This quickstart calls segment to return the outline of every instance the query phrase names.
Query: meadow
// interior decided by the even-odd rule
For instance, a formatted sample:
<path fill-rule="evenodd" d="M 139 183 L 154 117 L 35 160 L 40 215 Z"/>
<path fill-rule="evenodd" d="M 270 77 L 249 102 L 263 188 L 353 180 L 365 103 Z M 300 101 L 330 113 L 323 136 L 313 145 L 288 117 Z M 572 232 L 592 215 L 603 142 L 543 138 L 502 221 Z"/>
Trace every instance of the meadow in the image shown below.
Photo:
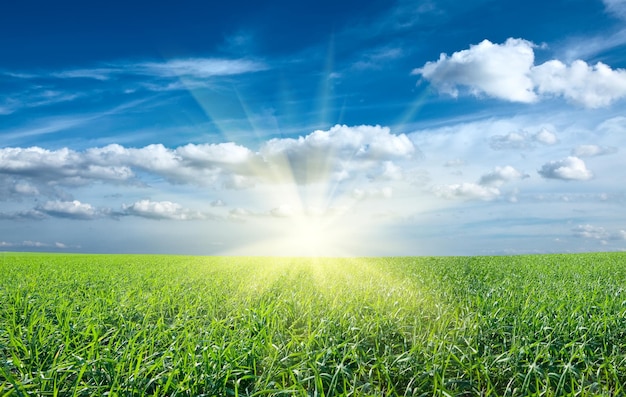
<path fill-rule="evenodd" d="M 0 396 L 522 396 L 613 396 L 626 394 L 626 253 L 481 257 L 348 258 L 342 259 L 29 254 L 0 253 Z"/>

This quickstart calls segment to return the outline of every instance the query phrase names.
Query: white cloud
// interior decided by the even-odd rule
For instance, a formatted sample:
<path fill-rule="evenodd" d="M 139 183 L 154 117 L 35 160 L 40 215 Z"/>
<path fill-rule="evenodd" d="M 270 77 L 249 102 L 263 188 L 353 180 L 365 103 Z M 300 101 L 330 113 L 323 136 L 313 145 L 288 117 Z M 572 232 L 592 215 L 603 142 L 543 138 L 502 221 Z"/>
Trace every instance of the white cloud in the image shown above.
<path fill-rule="evenodd" d="M 442 53 L 436 62 L 428 62 L 421 68 L 414 69 L 412 74 L 419 74 L 425 79 L 430 81 L 439 91 L 457 97 L 459 93 L 458 86 L 467 87 L 473 95 L 485 94 L 489 96 L 510 101 L 530 103 L 536 101 L 537 97 L 535 93 L 530 71 L 534 61 L 533 43 L 525 40 L 509 38 L 504 44 L 495 44 L 486 39 L 476 45 L 471 45 L 469 49 L 456 52 L 450 56 Z"/>
<path fill-rule="evenodd" d="M 612 232 L 607 230 L 603 227 L 595 226 L 588 224 L 583 225 L 579 225 L 573 229 L 574 236 L 584 238 L 600 240 L 626 240 L 626 230 L 620 230 Z"/>
<path fill-rule="evenodd" d="M 38 189 L 34 186 L 31 184 L 22 181 L 15 184 L 14 188 L 16 193 L 23 195 L 37 195 L 40 193 Z"/>
<path fill-rule="evenodd" d="M 538 172 L 542 177 L 550 179 L 575 180 L 590 180 L 593 176 L 592 172 L 587 169 L 583 160 L 573 156 L 568 156 L 567 158 L 560 160 L 554 161 L 544 164 Z"/>
<path fill-rule="evenodd" d="M 504 44 L 495 44 L 486 40 L 465 50 L 453 53 L 451 57 L 443 53 L 436 62 L 428 62 L 421 68 L 414 69 L 413 74 L 418 74 L 435 86 L 440 92 L 457 97 L 459 93 L 459 87 L 465 87 L 472 94 L 478 96 L 483 95 L 514 102 L 530 103 L 546 97 L 557 96 L 579 105 L 590 108 L 605 107 L 626 96 L 626 70 L 620 69 L 614 70 L 600 62 L 594 65 L 589 65 L 581 60 L 576 60 L 567 65 L 558 60 L 551 60 L 539 65 L 534 65 L 534 44 L 526 40 L 509 38 Z"/>
<path fill-rule="evenodd" d="M 105 81 L 120 75 L 141 75 L 159 78 L 173 78 L 184 77 L 194 79 L 204 79 L 219 76 L 225 76 L 256 72 L 268 69 L 267 65 L 258 61 L 247 59 L 205 58 L 188 58 L 186 59 L 173 59 L 161 62 L 154 61 L 134 63 L 112 63 L 104 67 L 100 67 L 77 69 L 71 69 L 59 72 L 51 73 L 50 76 L 63 79 L 71 79 L 75 78 L 100 80 Z M 31 75 L 26 75 L 22 78 L 36 78 L 45 76 Z"/>
<path fill-rule="evenodd" d="M 524 174 L 513 167 L 508 165 L 503 167 L 495 167 L 494 170 L 486 174 L 482 175 L 477 183 L 466 183 L 443 185 L 438 185 L 433 188 L 433 193 L 438 196 L 450 199 L 455 198 L 470 200 L 478 200 L 489 201 L 500 197 L 502 193 L 499 188 L 506 183 L 514 180 L 528 177 L 528 175 Z M 512 197 L 509 201 L 515 201 L 516 197 Z"/>
<path fill-rule="evenodd" d="M 503 135 L 495 135 L 490 137 L 490 147 L 495 150 L 526 150 L 535 148 L 535 143 L 539 143 L 543 145 L 555 145 L 558 141 L 556 134 L 545 128 L 543 128 L 534 134 L 523 131 L 510 132 Z"/>
<path fill-rule="evenodd" d="M 175 59 L 162 62 L 148 62 L 125 66 L 127 70 L 129 69 L 139 74 L 144 74 L 162 77 L 189 77 L 202 79 L 217 76 L 224 76 L 240 74 L 260 71 L 268 69 L 266 65 L 260 62 L 246 59 L 195 58 L 187 59 Z"/>
<path fill-rule="evenodd" d="M 367 172 L 371 175 L 380 175 L 386 177 L 395 177 L 392 160 L 410 160 L 418 151 L 405 134 L 396 135 L 391 133 L 388 127 L 362 125 L 351 127 L 344 125 L 337 125 L 326 131 L 317 130 L 306 136 L 297 138 L 271 139 L 262 146 L 260 152 L 266 162 L 272 167 L 287 163 L 296 182 L 300 184 L 305 184 L 327 179 L 334 175 L 337 180 L 344 180 L 355 174 Z"/>
<path fill-rule="evenodd" d="M 141 200 L 129 205 L 123 205 L 123 214 L 159 220 L 163 219 L 174 220 L 190 220 L 205 219 L 207 216 L 199 212 L 183 208 L 181 205 L 170 201 L 159 201 Z"/>
<path fill-rule="evenodd" d="M 82 154 L 66 148 L 55 150 L 49 150 L 38 147 L 20 148 L 9 148 L 0 148 L 0 174 L 25 177 L 38 181 L 52 182 L 71 185 L 87 184 L 94 181 L 119 182 L 127 181 L 133 178 L 134 174 L 128 166 L 91 164 L 86 160 Z M 31 186 L 31 190 L 36 187 L 26 181 L 22 181 L 23 186 Z"/>
<path fill-rule="evenodd" d="M 532 143 L 529 138 L 528 134 L 524 132 L 510 132 L 504 135 L 495 135 L 490 138 L 490 144 L 491 148 L 495 150 L 516 149 L 528 149 L 532 148 Z"/>
<path fill-rule="evenodd" d="M 607 11 L 621 19 L 626 19 L 626 0 L 603 0 Z"/>
<path fill-rule="evenodd" d="M 619 99 L 626 97 L 626 70 L 622 69 L 614 70 L 600 62 L 592 66 L 581 60 L 576 60 L 568 66 L 557 60 L 552 60 L 533 68 L 533 78 L 538 94 L 561 96 L 570 101 L 591 108 L 598 108 L 607 106 Z"/>
<path fill-rule="evenodd" d="M 272 139 L 263 144 L 259 152 L 254 152 L 248 148 L 231 142 L 215 144 L 190 144 L 170 149 L 159 143 L 137 148 L 127 147 L 117 144 L 77 151 L 66 148 L 51 150 L 38 147 L 22 148 L 16 147 L 0 148 L 0 176 L 18 188 L 0 193 L 0 197 L 7 198 L 14 194 L 23 195 L 49 192 L 51 186 L 69 187 L 98 183 L 107 183 L 140 185 L 147 174 L 159 177 L 173 184 L 187 184 L 201 186 L 224 187 L 228 189 L 249 189 L 260 183 L 282 182 L 292 180 L 299 184 L 333 180 L 338 182 L 356 178 L 364 179 L 399 180 L 404 177 L 404 168 L 398 161 L 411 161 L 418 151 L 405 134 L 393 135 L 387 127 L 373 126 L 358 126 L 352 127 L 338 125 L 327 131 L 319 130 L 297 139 Z"/>
<path fill-rule="evenodd" d="M 534 135 L 533 138 L 538 142 L 547 145 L 553 145 L 557 143 L 558 139 L 556 135 L 552 132 L 545 128 L 542 128 L 539 132 Z"/>
<path fill-rule="evenodd" d="M 51 216 L 55 217 L 75 219 L 93 219 L 100 215 L 99 211 L 97 210 L 89 204 L 81 202 L 77 200 L 71 201 L 49 201 L 38 207 L 35 209 L 37 210 Z"/>
<path fill-rule="evenodd" d="M 465 165 L 465 161 L 461 160 L 463 159 L 458 159 L 449 160 L 444 163 L 444 167 L 461 167 Z"/>
<path fill-rule="evenodd" d="M 592 157 L 605 155 L 614 154 L 618 152 L 618 148 L 614 147 L 603 147 L 596 145 L 580 145 L 572 150 L 572 155 L 578 157 Z"/>
<path fill-rule="evenodd" d="M 288 205 L 281 205 L 281 206 L 274 208 L 270 211 L 270 215 L 274 217 L 282 218 L 286 218 L 294 216 L 297 213 L 292 206 Z"/>
<path fill-rule="evenodd" d="M 391 181 L 398 181 L 404 179 L 404 170 L 399 166 L 390 161 L 384 161 L 380 169 L 380 174 L 372 176 L 372 179 L 378 180 Z"/>
<path fill-rule="evenodd" d="M 47 215 L 43 212 L 37 209 L 31 209 L 29 210 L 18 211 L 12 212 L 0 212 L 0 219 L 13 220 L 41 220 L 47 218 Z"/>
<path fill-rule="evenodd" d="M 528 177 L 528 175 L 522 173 L 511 166 L 506 166 L 502 167 L 497 167 L 491 172 L 482 176 L 479 181 L 479 185 L 484 186 L 488 186 L 499 187 L 503 185 L 503 184 L 512 180 Z"/>
<path fill-rule="evenodd" d="M 496 187 L 488 186 L 484 186 L 474 183 L 464 183 L 460 184 L 456 184 L 437 186 L 432 191 L 438 196 L 451 199 L 454 198 L 489 201 L 498 198 L 502 192 Z"/>

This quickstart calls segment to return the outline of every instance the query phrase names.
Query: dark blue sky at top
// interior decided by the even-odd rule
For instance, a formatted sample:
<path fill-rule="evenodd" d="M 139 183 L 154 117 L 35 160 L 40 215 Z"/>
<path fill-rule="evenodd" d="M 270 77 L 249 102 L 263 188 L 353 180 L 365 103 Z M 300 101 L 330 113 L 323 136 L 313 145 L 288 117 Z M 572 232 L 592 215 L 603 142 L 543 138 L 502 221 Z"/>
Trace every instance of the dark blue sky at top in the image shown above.
<path fill-rule="evenodd" d="M 159 142 L 172 146 L 189 142 L 250 141 L 254 130 L 261 140 L 271 136 L 302 135 L 337 123 L 390 125 L 402 130 L 403 125 L 464 116 L 472 117 L 508 111 L 512 104 L 491 100 L 476 101 L 472 98 L 442 99 L 411 75 L 411 70 L 437 58 L 442 51 L 450 54 L 486 39 L 498 44 L 513 36 L 550 46 L 536 51 L 537 62 L 553 58 L 552 46 L 579 36 L 602 35 L 619 29 L 621 22 L 607 14 L 601 1 L 569 0 L 542 2 L 480 1 L 460 2 L 447 0 L 438 2 L 336 1 L 123 2 L 23 1 L 4 4 L 0 13 L 0 70 L 10 74 L 0 77 L 0 91 L 8 97 L 17 95 L 32 101 L 43 90 L 77 95 L 79 99 L 42 106 L 27 106 L 3 117 L 4 130 L 16 131 L 14 137 L 29 129 L 43 128 L 56 118 L 87 119 L 64 127 L 59 133 L 34 134 L 25 139 L 0 142 L 1 146 L 37 144 L 48 147 L 74 146 L 113 143 L 122 135 L 133 146 Z M 49 78 L 49 74 L 70 70 L 91 69 L 135 62 L 162 61 L 187 58 L 215 58 L 248 59 L 264 63 L 267 70 L 216 79 L 211 88 L 164 92 L 150 92 L 126 89 L 138 81 L 121 76 L 105 81 Z M 624 58 L 613 53 L 594 54 L 588 62 L 610 59 L 613 67 L 624 67 Z M 142 103 L 126 111 L 95 117 L 135 101 Z M 273 117 L 278 121 L 268 127 L 267 121 L 251 122 L 251 115 Z M 16 79 L 12 74 L 37 74 L 31 79 Z M 375 58 L 386 51 L 397 51 L 397 56 Z M 371 62 L 370 67 L 354 67 Z"/>

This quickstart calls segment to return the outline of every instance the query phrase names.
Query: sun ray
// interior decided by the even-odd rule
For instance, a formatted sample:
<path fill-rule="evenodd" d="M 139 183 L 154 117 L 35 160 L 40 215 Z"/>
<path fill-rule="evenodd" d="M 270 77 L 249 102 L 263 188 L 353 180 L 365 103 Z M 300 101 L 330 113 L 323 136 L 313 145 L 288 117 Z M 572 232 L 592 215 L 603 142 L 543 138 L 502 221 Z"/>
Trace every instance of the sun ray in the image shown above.
<path fill-rule="evenodd" d="M 328 47 L 327 55 L 324 70 L 321 77 L 320 86 L 320 91 L 318 95 L 319 107 L 319 126 L 328 126 L 328 115 L 330 107 L 330 103 L 333 80 L 335 76 L 333 72 L 334 66 L 334 35 L 331 35 Z"/>

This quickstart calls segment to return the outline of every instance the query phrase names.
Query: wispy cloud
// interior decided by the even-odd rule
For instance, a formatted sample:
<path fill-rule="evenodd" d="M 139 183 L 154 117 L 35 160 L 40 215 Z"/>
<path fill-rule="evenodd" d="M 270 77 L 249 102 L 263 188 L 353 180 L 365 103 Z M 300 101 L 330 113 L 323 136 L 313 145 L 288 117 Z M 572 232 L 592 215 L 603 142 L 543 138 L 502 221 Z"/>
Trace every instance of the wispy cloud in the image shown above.
<path fill-rule="evenodd" d="M 543 128 L 535 134 L 531 134 L 526 131 L 520 131 L 512 132 L 502 135 L 494 135 L 490 137 L 490 147 L 495 150 L 506 150 L 510 149 L 515 150 L 523 150 L 532 149 L 536 147 L 535 143 L 540 143 L 544 145 L 553 145 L 557 143 L 558 139 L 555 133 L 545 128 Z"/>
<path fill-rule="evenodd" d="M 612 14 L 621 19 L 626 19 L 626 1 L 622 0 L 603 0 L 607 11 Z"/>
<path fill-rule="evenodd" d="M 582 238 L 598 240 L 626 240 L 626 230 L 620 230 L 610 231 L 605 228 L 600 226 L 596 226 L 588 224 L 582 224 L 584 225 L 579 225 L 572 229 L 574 236 Z"/>
<path fill-rule="evenodd" d="M 618 152 L 618 147 L 606 147 L 595 145 L 580 145 L 572 150 L 572 155 L 578 157 L 591 157 L 607 155 L 614 154 Z"/>

